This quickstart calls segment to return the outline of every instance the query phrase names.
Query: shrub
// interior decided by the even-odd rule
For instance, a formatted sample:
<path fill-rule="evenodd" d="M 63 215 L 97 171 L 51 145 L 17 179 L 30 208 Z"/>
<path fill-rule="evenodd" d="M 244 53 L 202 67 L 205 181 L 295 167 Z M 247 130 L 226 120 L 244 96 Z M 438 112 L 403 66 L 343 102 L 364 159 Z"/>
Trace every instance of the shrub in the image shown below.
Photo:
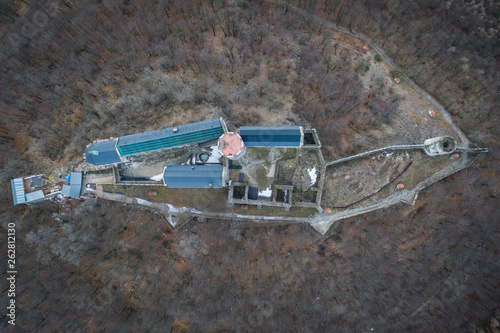
<path fill-rule="evenodd" d="M 393 70 L 395 71 L 391 71 L 390 74 L 391 74 L 393 78 L 402 76 L 403 74 L 402 72 L 398 70 Z"/>

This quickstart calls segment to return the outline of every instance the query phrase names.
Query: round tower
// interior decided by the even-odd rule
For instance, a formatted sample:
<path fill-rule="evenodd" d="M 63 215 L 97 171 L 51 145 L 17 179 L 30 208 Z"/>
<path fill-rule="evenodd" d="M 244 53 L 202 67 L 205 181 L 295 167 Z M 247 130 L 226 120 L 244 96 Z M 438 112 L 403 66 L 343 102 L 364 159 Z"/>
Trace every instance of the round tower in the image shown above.
<path fill-rule="evenodd" d="M 440 137 L 428 139 L 424 141 L 425 148 L 425 152 L 430 156 L 443 155 L 450 154 L 454 152 L 456 148 L 456 141 L 452 137 L 444 136 L 445 137 Z"/>
<path fill-rule="evenodd" d="M 225 157 L 232 160 L 237 160 L 241 158 L 245 154 L 246 148 L 244 144 L 243 140 L 240 135 L 234 132 L 227 132 L 222 135 L 218 140 L 218 149 L 220 154 Z"/>

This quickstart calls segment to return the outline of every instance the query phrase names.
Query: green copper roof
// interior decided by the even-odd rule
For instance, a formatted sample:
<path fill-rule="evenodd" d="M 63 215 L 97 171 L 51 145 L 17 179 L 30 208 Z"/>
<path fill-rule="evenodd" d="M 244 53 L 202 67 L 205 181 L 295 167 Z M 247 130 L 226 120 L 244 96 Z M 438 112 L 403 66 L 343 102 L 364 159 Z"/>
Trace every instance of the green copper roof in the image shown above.
<path fill-rule="evenodd" d="M 205 121 L 183 125 L 155 131 L 142 133 L 121 137 L 117 141 L 117 150 L 121 156 L 125 156 L 148 151 L 199 142 L 206 141 L 217 138 L 225 132 L 220 119 L 213 119 Z"/>

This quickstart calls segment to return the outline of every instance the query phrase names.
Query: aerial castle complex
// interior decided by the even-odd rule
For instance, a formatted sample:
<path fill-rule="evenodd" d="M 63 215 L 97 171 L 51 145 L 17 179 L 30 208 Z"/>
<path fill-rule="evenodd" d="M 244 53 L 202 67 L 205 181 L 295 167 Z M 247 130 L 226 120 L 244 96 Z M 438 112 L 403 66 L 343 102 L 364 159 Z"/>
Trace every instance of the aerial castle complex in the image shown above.
<path fill-rule="evenodd" d="M 323 235 L 338 220 L 385 208 L 400 202 L 413 204 L 421 190 L 442 179 L 471 165 L 479 154 L 488 151 L 473 145 L 452 121 L 450 116 L 444 108 L 400 71 L 380 49 L 367 38 L 335 24 L 335 29 L 369 43 L 363 47 L 364 52 L 374 49 L 378 54 L 363 54 L 368 61 L 374 55 L 384 58 L 391 71 L 401 76 L 390 79 L 385 77 L 384 70 L 373 72 L 372 79 L 400 86 L 405 82 L 408 88 L 421 97 L 422 102 L 397 111 L 400 116 L 395 118 L 393 136 L 373 130 L 370 136 L 361 140 L 355 134 L 350 142 L 324 148 L 337 159 L 325 161 L 316 130 L 297 126 L 244 126 L 230 129 L 222 118 L 213 119 L 105 140 L 97 140 L 86 147 L 84 155 L 85 161 L 61 174 L 41 175 L 11 179 L 13 204 L 29 204 L 58 196 L 112 200 L 126 204 L 141 205 L 159 211 L 173 228 L 178 228 L 195 217 L 236 220 L 252 223 L 308 223 Z M 360 146 L 371 149 L 341 158 L 343 152 Z"/>
<path fill-rule="evenodd" d="M 297 126 L 245 126 L 229 131 L 222 117 L 153 131 L 123 136 L 116 139 L 99 140 L 87 146 L 84 154 L 86 163 L 80 165 L 78 172 L 71 172 L 66 175 L 41 175 L 11 180 L 14 204 L 29 204 L 59 195 L 76 198 L 100 198 L 134 204 L 144 205 L 162 212 L 171 226 L 176 227 L 196 216 L 246 220 L 257 223 L 275 221 L 288 223 L 307 222 L 321 233 L 325 233 L 334 221 L 391 205 L 398 202 L 414 203 L 419 190 L 448 175 L 469 165 L 473 161 L 466 153 L 475 151 L 457 143 L 458 136 L 449 134 L 424 140 L 419 144 L 397 145 L 379 148 L 328 162 L 324 160 L 319 139 L 315 130 Z M 438 171 L 430 174 L 428 166 L 434 163 Z"/>
<path fill-rule="evenodd" d="M 292 204 L 291 196 L 293 187 L 288 184 L 274 184 L 260 176 L 261 181 L 249 182 L 252 184 L 244 184 L 245 172 L 247 177 L 254 178 L 251 170 L 243 167 L 256 160 L 252 158 L 252 153 L 261 148 L 288 149 L 315 148 L 317 154 L 321 154 L 319 150 L 319 141 L 314 130 L 305 130 L 300 126 L 247 126 L 239 128 L 239 132 L 228 132 L 226 122 L 220 118 L 168 128 L 150 132 L 142 133 L 121 137 L 117 139 L 93 143 L 86 148 L 85 155 L 87 162 L 96 166 L 114 165 L 134 161 L 136 157 L 157 152 L 178 149 L 186 151 L 202 149 L 194 158 L 194 163 L 169 164 L 165 166 L 162 179 L 164 185 L 170 188 L 218 188 L 229 187 L 229 203 L 253 204 L 262 205 L 275 205 L 287 208 Z M 278 191 L 281 187 L 287 189 L 287 195 L 280 194 L 280 199 L 276 202 Z M 271 191 L 267 197 L 275 200 L 258 200 L 259 192 L 263 195 Z M 215 144 L 217 149 L 203 151 L 203 147 L 208 148 Z M 263 165 L 276 162 L 262 160 Z M 272 195 L 271 187 L 276 188 L 275 195 Z M 137 179 L 128 179 L 133 182 L 138 186 Z M 148 184 L 148 180 L 142 179 L 143 184 Z M 317 157 L 318 162 L 323 158 Z M 123 184 L 128 182 L 124 179 Z M 170 159 L 166 158 L 165 163 Z"/>

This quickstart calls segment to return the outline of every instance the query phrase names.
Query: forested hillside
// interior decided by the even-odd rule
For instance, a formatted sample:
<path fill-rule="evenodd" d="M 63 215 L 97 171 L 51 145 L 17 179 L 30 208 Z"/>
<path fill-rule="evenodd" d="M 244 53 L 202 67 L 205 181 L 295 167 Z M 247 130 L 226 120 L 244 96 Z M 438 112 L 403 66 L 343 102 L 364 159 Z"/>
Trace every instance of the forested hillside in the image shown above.
<path fill-rule="evenodd" d="M 499 66 L 500 38 L 500 4 L 492 0 L 467 1 L 447 0 L 420 0 L 400 1 L 396 0 L 336 1 L 299 0 L 292 3 L 348 28 L 369 36 L 419 85 L 439 100 L 454 117 L 460 128 L 466 131 L 470 138 L 481 144 L 490 144 L 493 136 L 497 135 L 498 111 L 500 80 L 498 70 Z"/>
<path fill-rule="evenodd" d="M 232 126 L 270 124 L 299 124 L 317 128 L 327 157 L 345 155 L 377 143 L 385 129 L 392 127 L 393 116 L 404 98 L 379 81 L 368 89 L 361 82 L 373 63 L 366 62 L 360 41 L 336 34 L 317 21 L 296 12 L 283 2 L 209 0 L 205 1 L 149 0 L 16 1 L 0 0 L 0 184 L 0 215 L 3 236 L 9 222 L 17 222 L 18 294 L 17 330 L 49 332 L 85 331 L 230 332 L 370 332 L 451 332 L 492 331 L 499 307 L 498 161 L 499 157 L 499 3 L 492 0 L 363 0 L 339 1 L 301 0 L 289 2 L 321 17 L 371 37 L 409 77 L 444 105 L 470 140 L 491 150 L 467 169 L 427 188 L 413 207 L 402 205 L 339 223 L 324 237 L 305 225 L 255 227 L 232 221 L 195 221 L 174 234 L 160 215 L 116 203 L 83 201 L 43 202 L 33 209 L 12 205 L 9 179 L 81 163 L 85 146 L 94 140 L 224 116 Z M 6 274 L 1 270 L 0 328 L 6 328 Z M 3 268 L 8 246 L 1 241 Z"/>

